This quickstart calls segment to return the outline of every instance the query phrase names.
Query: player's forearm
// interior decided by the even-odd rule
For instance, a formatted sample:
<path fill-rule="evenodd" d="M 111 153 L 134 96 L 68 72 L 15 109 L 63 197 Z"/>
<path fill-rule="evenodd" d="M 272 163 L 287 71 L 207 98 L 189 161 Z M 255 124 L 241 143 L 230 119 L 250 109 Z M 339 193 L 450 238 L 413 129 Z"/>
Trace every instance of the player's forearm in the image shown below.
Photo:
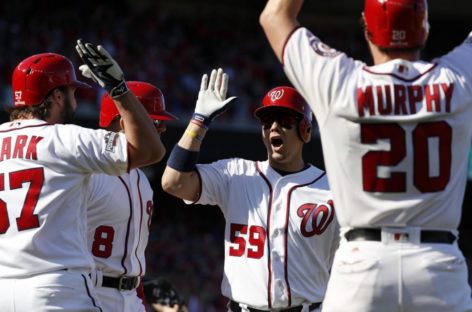
<path fill-rule="evenodd" d="M 297 17 L 300 11 L 304 1 L 302 0 L 268 0 L 266 5 L 261 15 L 263 16 L 267 15 L 268 16 L 272 16 L 291 19 L 296 20 Z"/>
<path fill-rule="evenodd" d="M 183 167 L 187 167 L 181 163 L 186 161 L 183 159 L 179 159 L 180 164 L 176 166 L 167 166 L 162 177 L 161 183 L 164 191 L 176 197 L 192 201 L 198 200 L 200 189 L 200 179 L 196 170 L 184 171 L 186 169 L 179 169 L 178 166 L 182 165 Z M 192 153 L 198 153 L 203 139 L 206 133 L 206 129 L 205 128 L 190 122 L 187 128 L 178 143 L 178 147 L 182 149 L 185 154 L 187 150 Z M 174 150 L 169 158 L 175 155 Z"/>
<path fill-rule="evenodd" d="M 260 16 L 260 23 L 278 59 L 282 62 L 283 51 L 283 47 L 288 37 L 299 25 L 297 18 L 303 4 L 303 0 L 269 0 L 266 5 Z"/>
<path fill-rule="evenodd" d="M 164 157 L 166 150 L 160 139 L 160 137 L 147 113 L 133 93 L 129 92 L 114 100 L 124 124 L 125 134 L 129 147 L 130 167 L 134 168 L 143 166 L 158 162 Z"/>
<path fill-rule="evenodd" d="M 190 122 L 185 131 L 183 135 L 177 144 L 181 147 L 191 151 L 195 151 L 199 152 L 200 150 L 201 145 L 202 141 L 206 134 L 206 129 L 191 122 Z"/>
<path fill-rule="evenodd" d="M 178 198 L 179 198 L 191 201 L 195 201 L 198 199 L 200 190 L 200 180 L 196 171 L 186 172 L 179 171 L 168 166 L 167 165 L 162 176 L 161 184 L 164 191 Z"/>

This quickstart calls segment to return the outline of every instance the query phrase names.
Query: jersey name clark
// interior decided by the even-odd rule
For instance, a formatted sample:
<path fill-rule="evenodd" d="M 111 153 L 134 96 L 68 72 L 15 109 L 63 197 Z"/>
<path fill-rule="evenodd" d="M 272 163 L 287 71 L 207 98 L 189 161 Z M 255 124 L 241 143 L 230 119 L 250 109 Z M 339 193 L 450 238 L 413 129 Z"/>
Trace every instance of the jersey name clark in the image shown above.
<path fill-rule="evenodd" d="M 357 93 L 358 113 L 359 117 L 364 117 L 367 113 L 371 116 L 379 115 L 383 116 L 388 115 L 412 115 L 422 110 L 428 113 L 451 113 L 451 100 L 454 88 L 454 84 L 442 83 L 433 83 L 435 84 L 417 85 L 404 85 L 398 84 L 390 85 L 368 86 L 364 88 L 358 88 Z"/>
<path fill-rule="evenodd" d="M 0 162 L 8 159 L 13 159 L 17 158 L 26 159 L 37 160 L 37 144 L 44 138 L 40 136 L 17 135 L 13 143 L 12 141 L 12 137 L 7 137 L 3 138 L 1 143 L 0 158 Z"/>

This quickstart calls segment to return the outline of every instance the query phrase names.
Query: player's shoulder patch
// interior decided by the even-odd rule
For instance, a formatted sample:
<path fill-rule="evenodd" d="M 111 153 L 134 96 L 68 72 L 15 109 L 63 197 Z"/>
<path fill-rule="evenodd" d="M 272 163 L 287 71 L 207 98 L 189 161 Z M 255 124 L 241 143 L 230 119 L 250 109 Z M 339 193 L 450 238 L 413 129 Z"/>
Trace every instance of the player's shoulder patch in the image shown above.
<path fill-rule="evenodd" d="M 342 52 L 330 47 L 330 46 L 324 43 L 318 38 L 314 36 L 311 36 L 310 40 L 310 44 L 313 48 L 315 52 L 321 56 L 328 57 L 334 57 L 342 53 Z"/>
<path fill-rule="evenodd" d="M 104 138 L 106 147 L 105 148 L 106 151 L 109 152 L 115 152 L 115 148 L 117 143 L 118 135 L 117 133 L 112 132 L 108 132 L 105 136 Z"/>

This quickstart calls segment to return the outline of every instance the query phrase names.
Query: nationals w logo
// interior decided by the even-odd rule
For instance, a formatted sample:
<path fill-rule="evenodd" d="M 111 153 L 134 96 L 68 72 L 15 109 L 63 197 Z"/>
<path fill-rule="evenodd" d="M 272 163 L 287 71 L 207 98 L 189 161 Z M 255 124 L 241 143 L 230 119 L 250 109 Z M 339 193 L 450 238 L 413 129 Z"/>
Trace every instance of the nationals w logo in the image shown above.
<path fill-rule="evenodd" d="M 304 204 L 297 209 L 297 215 L 303 218 L 300 228 L 302 235 L 306 237 L 310 237 L 316 235 L 321 235 L 325 231 L 332 221 L 334 217 L 335 213 L 334 205 L 332 200 L 328 200 L 328 205 L 324 204 L 316 204 L 312 203 L 308 204 Z M 311 223 L 311 230 L 307 227 Z"/>
<path fill-rule="evenodd" d="M 279 89 L 279 90 L 272 91 L 269 96 L 270 96 L 272 102 L 276 102 L 277 100 L 281 99 L 284 93 L 284 91 L 283 89 Z"/>

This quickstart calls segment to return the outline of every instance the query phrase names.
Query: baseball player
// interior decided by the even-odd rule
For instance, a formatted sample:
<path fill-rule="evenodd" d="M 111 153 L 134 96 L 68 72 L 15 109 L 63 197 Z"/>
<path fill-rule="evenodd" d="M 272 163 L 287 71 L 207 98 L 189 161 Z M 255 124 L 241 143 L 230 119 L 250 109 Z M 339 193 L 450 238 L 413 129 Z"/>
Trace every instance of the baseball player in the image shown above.
<path fill-rule="evenodd" d="M 77 105 L 74 93 L 77 88 L 88 87 L 85 83 L 77 81 L 73 64 L 64 56 L 53 53 L 44 53 L 31 56 L 20 62 L 14 70 L 12 81 L 14 108 L 10 116 L 11 121 L 0 125 L 0 311 L 30 312 L 35 311 L 101 311 L 89 275 L 94 262 L 87 248 L 86 235 L 86 214 L 85 197 L 91 175 L 96 172 L 119 176 L 132 168 L 153 163 L 161 159 L 165 152 L 158 135 L 145 111 L 126 86 L 121 68 L 102 47 L 78 41 L 81 58 L 87 63 L 82 68 L 111 94 L 129 132 L 125 134 L 101 130 L 92 130 L 73 125 L 62 124 L 70 120 Z"/>
<path fill-rule="evenodd" d="M 146 311 L 143 303 L 137 295 L 136 290 L 145 271 L 145 249 L 148 241 L 153 205 L 153 191 L 148 180 L 143 172 L 137 168 L 119 176 L 112 176 L 104 174 L 96 174 L 92 176 L 89 197 L 87 205 L 88 239 L 88 247 L 92 254 L 97 268 L 92 275 L 101 304 L 103 312 Z M 162 134 L 167 129 L 163 121 L 178 119 L 165 110 L 165 102 L 162 92 L 151 84 L 145 82 L 129 81 L 127 85 L 144 107 L 155 125 L 158 133 Z M 129 131 L 122 126 L 122 119 L 110 95 L 106 94 L 102 97 L 99 122 L 100 127 L 116 133 Z"/>
<path fill-rule="evenodd" d="M 253 312 L 266 311 L 318 311 L 324 296 L 334 252 L 338 245 L 339 236 L 333 203 L 325 173 L 304 161 L 302 154 L 303 145 L 311 139 L 311 110 L 296 90 L 290 87 L 276 87 L 267 93 L 255 114 L 261 123 L 262 139 L 267 151 L 267 161 L 253 161 L 237 158 L 226 159 L 209 164 L 195 164 L 202 140 L 211 121 L 234 98 L 226 99 L 227 79 L 221 69 L 212 71 L 209 83 L 207 75 L 203 76 L 194 115 L 181 139 L 171 152 L 162 179 L 162 185 L 164 190 L 191 203 L 218 205 L 225 217 L 225 257 L 222 293 L 229 298 L 228 311 L 234 312 L 247 311 Z"/>
<path fill-rule="evenodd" d="M 464 195 L 468 154 L 472 135 L 472 67 L 463 65 L 472 62 L 472 34 L 450 53 L 431 62 L 420 60 L 420 52 L 427 39 L 429 30 L 427 0 L 365 0 L 363 16 L 365 36 L 374 62 L 374 66 L 369 66 L 329 47 L 307 29 L 299 26 L 297 19 L 303 0 L 269 0 L 260 18 L 261 23 L 271 45 L 289 78 L 311 106 L 319 124 L 326 167 L 343 235 L 340 247 L 336 254 L 324 304 L 324 311 L 429 311 L 472 311 L 471 291 L 467 283 L 467 272 L 464 258 L 457 244 L 457 229 L 461 216 L 461 206 Z"/>

